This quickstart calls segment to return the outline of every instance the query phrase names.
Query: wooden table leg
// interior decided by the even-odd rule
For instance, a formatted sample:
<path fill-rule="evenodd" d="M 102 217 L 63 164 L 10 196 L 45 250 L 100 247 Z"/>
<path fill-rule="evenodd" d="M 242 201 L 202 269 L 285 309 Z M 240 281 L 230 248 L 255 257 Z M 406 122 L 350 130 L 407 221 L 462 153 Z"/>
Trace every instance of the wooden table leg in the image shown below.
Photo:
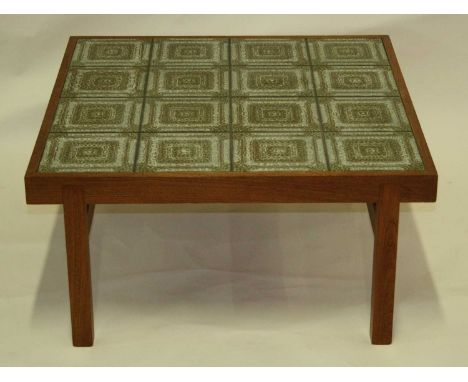
<path fill-rule="evenodd" d="M 371 314 L 371 320 L 370 331 L 372 344 L 390 344 L 392 340 L 394 300 L 397 246 L 399 213 L 399 190 L 397 186 L 391 185 L 386 185 L 381 188 L 379 199 L 376 206 L 375 217 L 374 244 L 373 270 L 372 281 Z"/>
<path fill-rule="evenodd" d="M 92 209 L 86 205 L 85 196 L 83 189 L 69 186 L 64 188 L 63 193 L 63 200 L 67 258 L 70 304 L 73 346 L 92 346 L 94 337 L 93 319 L 92 292 L 89 247 L 89 236 L 90 214 L 92 217 Z"/>

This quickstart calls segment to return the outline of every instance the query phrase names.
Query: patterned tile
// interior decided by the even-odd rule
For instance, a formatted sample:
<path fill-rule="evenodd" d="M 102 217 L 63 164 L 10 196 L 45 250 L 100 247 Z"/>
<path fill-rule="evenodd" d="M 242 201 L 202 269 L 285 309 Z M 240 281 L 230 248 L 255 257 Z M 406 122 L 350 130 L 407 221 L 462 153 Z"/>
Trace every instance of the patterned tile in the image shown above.
<path fill-rule="evenodd" d="M 229 87 L 229 77 L 228 68 L 220 67 L 206 67 L 202 68 L 198 67 L 159 69 L 154 69 L 150 71 L 148 90 L 148 96 L 153 97 L 194 96 L 209 96 L 213 97 L 222 96 L 227 96 Z"/>
<path fill-rule="evenodd" d="M 314 134 L 290 133 L 246 133 L 246 134 L 234 134 L 234 171 L 307 171 L 311 170 L 316 171 L 326 171 L 327 169 L 325 153 L 322 138 L 320 133 Z"/>
<path fill-rule="evenodd" d="M 198 38 L 194 39 L 177 39 L 155 40 L 154 45 L 153 61 L 158 66 L 173 66 L 182 65 L 186 66 L 207 65 L 228 65 L 228 41 L 225 39 L 211 39 Z"/>
<path fill-rule="evenodd" d="M 127 172 L 132 170 L 135 154 L 136 138 L 136 134 L 112 133 L 85 134 L 81 133 L 75 134 L 52 134 L 49 135 L 40 165 L 39 172 Z"/>
<path fill-rule="evenodd" d="M 304 39 L 241 39 L 243 40 L 232 39 L 232 65 L 308 65 L 308 61 L 305 43 Z"/>
<path fill-rule="evenodd" d="M 313 70 L 317 88 L 317 94 L 320 96 L 398 96 L 399 94 L 390 67 L 357 66 L 355 67 L 317 67 Z"/>
<path fill-rule="evenodd" d="M 308 68 L 300 67 L 287 68 L 269 67 L 257 68 L 234 68 L 232 72 L 232 96 L 298 96 L 313 95 L 313 90 L 312 77 Z"/>
<path fill-rule="evenodd" d="M 326 134 L 326 146 L 330 163 L 331 170 L 346 171 L 415 170 L 423 170 L 423 164 L 415 141 L 411 133 L 342 133 L 340 134 Z"/>
<path fill-rule="evenodd" d="M 143 97 L 146 75 L 146 70 L 143 68 L 104 68 L 73 68 L 69 70 L 62 93 L 62 97 Z"/>
<path fill-rule="evenodd" d="M 215 98 L 211 99 L 197 98 L 165 98 L 163 99 L 148 99 L 144 110 L 143 125 L 142 130 L 145 132 L 191 132 L 229 131 L 229 103 L 227 98 Z"/>
<path fill-rule="evenodd" d="M 123 39 L 91 39 L 87 40 L 79 40 L 75 48 L 72 61 L 72 66 L 145 66 L 148 64 L 151 45 L 151 40 Z"/>
<path fill-rule="evenodd" d="M 313 65 L 388 65 L 385 49 L 380 39 L 321 39 L 317 40 L 310 40 L 308 41 L 311 58 Z"/>
<path fill-rule="evenodd" d="M 233 131 L 250 131 L 267 132 L 276 131 L 291 132 L 320 130 L 320 124 L 314 99 L 298 98 L 245 98 L 243 99 L 234 99 L 232 103 L 233 113 Z"/>
<path fill-rule="evenodd" d="M 137 170 L 141 172 L 162 172 L 185 171 L 229 171 L 230 167 L 230 151 L 229 134 L 225 133 L 214 134 L 180 133 L 161 133 L 157 134 L 142 134 L 141 137 Z"/>
<path fill-rule="evenodd" d="M 334 98 L 327 98 L 319 98 L 323 123 L 325 130 L 336 131 L 394 131 L 411 130 L 403 105 L 400 99 L 395 97 L 374 97 L 368 98 L 360 97 L 354 98 L 350 97 Z"/>
<path fill-rule="evenodd" d="M 55 116 L 51 132 L 53 132 L 137 132 L 139 128 L 141 113 L 142 99 L 101 99 L 77 98 L 75 99 L 62 99 L 59 104 Z"/>

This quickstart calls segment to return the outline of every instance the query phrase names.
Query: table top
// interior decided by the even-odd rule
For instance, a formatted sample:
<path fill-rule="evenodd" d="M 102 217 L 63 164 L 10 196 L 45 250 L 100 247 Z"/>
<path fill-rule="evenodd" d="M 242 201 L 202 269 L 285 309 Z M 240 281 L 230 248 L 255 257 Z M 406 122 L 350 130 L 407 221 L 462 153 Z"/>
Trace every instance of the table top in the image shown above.
<path fill-rule="evenodd" d="M 388 174 L 436 175 L 435 168 L 418 122 L 388 36 L 284 36 L 263 37 L 71 37 L 28 171 L 27 176 L 81 174 L 176 174 L 228 173 L 321 174 Z"/>

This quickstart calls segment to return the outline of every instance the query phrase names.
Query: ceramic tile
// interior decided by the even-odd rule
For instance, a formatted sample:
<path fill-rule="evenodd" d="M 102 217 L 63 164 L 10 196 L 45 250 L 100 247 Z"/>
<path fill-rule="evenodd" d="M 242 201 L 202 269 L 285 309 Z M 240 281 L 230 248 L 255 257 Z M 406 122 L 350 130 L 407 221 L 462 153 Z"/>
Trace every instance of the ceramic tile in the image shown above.
<path fill-rule="evenodd" d="M 227 67 L 183 67 L 177 68 L 152 69 L 149 74 L 148 97 L 171 97 L 178 96 L 189 97 L 193 96 L 198 97 L 206 96 L 210 97 L 227 96 L 229 88 L 229 71 Z"/>
<path fill-rule="evenodd" d="M 233 39 L 231 45 L 232 59 L 231 57 L 232 65 L 308 65 L 308 61 L 306 47 L 304 39 Z"/>
<path fill-rule="evenodd" d="M 355 66 L 341 67 L 332 67 L 314 67 L 314 77 L 317 89 L 318 96 L 398 96 L 399 94 L 390 67 Z"/>
<path fill-rule="evenodd" d="M 244 134 L 235 134 L 233 145 L 234 171 L 250 172 L 251 171 L 327 171 L 325 151 L 321 134 L 285 133 L 246 133 Z"/>
<path fill-rule="evenodd" d="M 216 134 L 210 133 L 170 133 L 148 134 L 141 134 L 137 171 L 144 172 L 163 172 L 186 171 L 229 171 L 230 167 L 230 151 L 229 134 L 225 133 L 220 133 Z"/>
<path fill-rule="evenodd" d="M 319 100 L 324 129 L 331 131 L 398 131 L 411 130 L 403 105 L 400 99 L 396 97 L 372 97 L 368 98 L 362 97 L 344 97 L 338 98 L 320 97 Z"/>
<path fill-rule="evenodd" d="M 73 98 L 71 99 L 62 99 L 59 104 L 55 116 L 51 132 L 138 132 L 139 128 L 141 113 L 142 99 L 107 99 Z"/>
<path fill-rule="evenodd" d="M 81 68 L 71 68 L 66 79 L 62 93 L 62 97 L 142 97 L 144 93 L 145 82 L 146 78 L 146 69 L 142 68 Z"/>
<path fill-rule="evenodd" d="M 237 67 L 232 69 L 232 96 L 239 96 L 308 96 L 313 95 L 313 87 L 311 74 L 309 68 L 299 67 L 295 67 L 289 68 L 285 67 L 281 68 L 275 67 L 241 68 Z"/>
<path fill-rule="evenodd" d="M 107 133 L 87 134 L 83 133 L 71 134 L 53 133 L 49 135 L 40 165 L 39 172 L 125 172 L 132 171 L 135 154 L 135 150 L 137 135 L 129 133 Z"/>
<path fill-rule="evenodd" d="M 162 99 L 147 99 L 144 113 L 142 131 L 147 132 L 194 132 L 229 131 L 229 102 L 227 98 L 214 98 L 210 99 L 202 98 L 166 98 Z"/>
<path fill-rule="evenodd" d="M 320 39 L 316 40 L 308 40 L 309 49 L 311 57 L 312 65 L 388 65 L 388 62 L 384 47 L 380 39 Z"/>
<path fill-rule="evenodd" d="M 154 40 L 153 63 L 158 66 L 179 66 L 216 65 L 228 65 L 229 61 L 228 54 L 228 39 L 210 39 L 198 38 L 190 39 L 182 38 L 178 39 Z"/>
<path fill-rule="evenodd" d="M 370 133 L 354 133 L 326 134 L 326 146 L 331 170 L 344 171 L 380 171 L 423 170 L 423 164 L 415 141 L 411 133 L 383 133 L 374 132 Z"/>
<path fill-rule="evenodd" d="M 280 131 L 286 132 L 311 131 L 320 131 L 320 124 L 316 106 L 315 100 L 306 98 L 239 98 L 232 100 L 233 120 L 233 131 L 259 132 Z"/>
<path fill-rule="evenodd" d="M 91 39 L 85 40 L 83 39 L 78 41 L 73 55 L 72 66 L 125 66 L 129 67 L 134 66 L 146 66 L 149 60 L 151 44 L 151 40 L 125 39 Z"/>

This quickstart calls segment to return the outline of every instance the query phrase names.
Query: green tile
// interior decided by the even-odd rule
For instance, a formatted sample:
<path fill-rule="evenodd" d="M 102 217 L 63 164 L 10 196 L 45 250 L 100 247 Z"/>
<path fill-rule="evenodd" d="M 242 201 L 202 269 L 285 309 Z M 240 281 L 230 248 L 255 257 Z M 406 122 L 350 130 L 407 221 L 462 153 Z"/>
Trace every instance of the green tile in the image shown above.
<path fill-rule="evenodd" d="M 326 134 L 326 146 L 331 170 L 342 171 L 396 171 L 423 170 L 423 164 L 415 141 L 411 133 L 383 133 L 374 132 L 370 133 L 354 133 Z"/>
<path fill-rule="evenodd" d="M 380 39 L 358 39 L 326 39 L 308 40 L 311 59 L 313 65 L 388 65 L 385 49 Z"/>
<path fill-rule="evenodd" d="M 147 132 L 204 132 L 229 131 L 229 102 L 227 98 L 171 98 L 155 99 L 149 98 L 146 102 L 144 113 L 142 131 Z"/>
<path fill-rule="evenodd" d="M 137 67 L 131 68 L 105 68 L 101 67 L 91 68 L 83 68 L 79 67 L 70 69 L 66 79 L 62 93 L 62 97 L 142 97 L 144 92 L 146 73 L 146 69 Z"/>
<path fill-rule="evenodd" d="M 311 74 L 309 68 L 305 67 L 259 67 L 253 68 L 235 67 L 232 71 L 232 96 L 261 96 L 265 97 L 270 96 L 308 96 L 313 95 L 313 87 Z"/>
<path fill-rule="evenodd" d="M 138 132 L 139 128 L 141 113 L 142 99 L 107 99 L 74 98 L 70 99 L 61 99 L 56 112 L 51 132 Z"/>
<path fill-rule="evenodd" d="M 340 98 L 320 97 L 319 102 L 325 130 L 338 132 L 355 131 L 412 131 L 405 112 L 404 107 L 400 99 L 396 97 L 342 97 Z"/>
<path fill-rule="evenodd" d="M 245 134 L 234 134 L 234 151 L 233 155 L 234 161 L 234 171 L 250 172 L 251 171 L 326 171 L 327 167 L 324 147 L 322 137 L 320 133 L 313 134 L 293 133 L 245 133 Z"/>
<path fill-rule="evenodd" d="M 308 65 L 308 61 L 305 43 L 304 39 L 233 39 L 231 44 L 232 60 L 232 65 Z"/>
<path fill-rule="evenodd" d="M 130 133 L 101 133 L 91 134 L 83 133 L 71 134 L 53 133 L 49 135 L 40 165 L 39 172 L 125 172 L 132 171 L 135 153 L 137 135 Z"/>
<path fill-rule="evenodd" d="M 148 134 L 141 134 L 137 171 L 142 172 L 208 171 L 229 171 L 230 167 L 230 146 L 228 133 L 170 133 Z"/>
<path fill-rule="evenodd" d="M 318 96 L 398 96 L 399 94 L 390 67 L 354 66 L 332 66 L 328 67 L 314 67 L 314 79 L 316 84 Z"/>
<path fill-rule="evenodd" d="M 313 99 L 303 98 L 237 98 L 232 101 L 233 115 L 233 131 L 260 132 L 270 132 L 274 131 L 293 132 L 320 131 L 320 124 L 315 101 Z"/>
<path fill-rule="evenodd" d="M 153 63 L 158 66 L 180 66 L 215 65 L 228 65 L 229 61 L 228 54 L 228 39 L 222 39 L 196 38 L 191 39 L 182 38 L 180 39 L 175 39 L 155 40 L 153 51 Z"/>
<path fill-rule="evenodd" d="M 171 97 L 178 96 L 189 97 L 193 96 L 198 97 L 204 96 L 212 97 L 227 96 L 229 87 L 229 71 L 227 67 L 197 67 L 189 67 L 156 69 L 152 69 L 149 74 L 148 93 L 148 97 Z"/>
<path fill-rule="evenodd" d="M 125 39 L 83 39 L 78 41 L 74 51 L 72 62 L 72 66 L 125 66 L 129 67 L 134 66 L 145 66 L 148 64 L 151 45 L 151 40 Z"/>

